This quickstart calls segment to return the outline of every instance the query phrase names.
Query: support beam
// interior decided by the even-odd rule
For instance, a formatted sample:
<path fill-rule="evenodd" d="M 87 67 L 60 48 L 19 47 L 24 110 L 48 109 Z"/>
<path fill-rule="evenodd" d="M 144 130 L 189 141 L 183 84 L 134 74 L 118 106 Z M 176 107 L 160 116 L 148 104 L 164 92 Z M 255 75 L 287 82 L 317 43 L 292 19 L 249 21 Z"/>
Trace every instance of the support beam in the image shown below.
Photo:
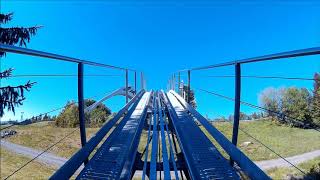
<path fill-rule="evenodd" d="M 78 105 L 79 119 L 80 129 L 81 143 L 82 147 L 85 146 L 86 142 L 86 137 L 85 122 L 84 105 L 83 80 L 83 63 L 78 63 Z M 85 160 L 84 163 L 86 164 L 88 161 L 89 160 Z"/>
<path fill-rule="evenodd" d="M 173 89 L 175 92 L 176 84 L 176 78 L 174 73 L 173 75 Z"/>
<path fill-rule="evenodd" d="M 126 70 L 125 74 L 126 72 L 125 76 L 125 80 L 126 94 L 126 105 L 128 102 L 128 71 L 126 68 Z"/>
<path fill-rule="evenodd" d="M 180 85 L 181 81 L 180 72 L 178 72 L 178 92 L 180 95 L 181 97 L 181 90 L 180 87 L 181 89 Z"/>
<path fill-rule="evenodd" d="M 134 71 L 134 89 L 135 93 L 133 94 L 137 94 L 137 82 L 136 75 L 136 71 Z"/>
<path fill-rule="evenodd" d="M 234 119 L 233 126 L 232 143 L 236 146 L 237 146 L 238 136 L 239 125 L 240 115 L 240 108 L 241 90 L 241 67 L 240 63 L 236 63 L 238 64 L 235 64 L 235 94 L 234 111 Z M 230 161 L 231 165 L 235 164 L 234 163 L 233 160 Z"/>
<path fill-rule="evenodd" d="M 191 92 L 190 87 L 190 78 L 191 72 L 192 71 L 188 70 L 188 87 L 187 98 L 187 102 L 190 103 L 190 90 Z"/>
<path fill-rule="evenodd" d="M 140 76 L 140 83 L 141 89 L 144 89 L 143 84 L 143 80 L 144 82 L 143 77 L 143 73 L 141 71 Z"/>

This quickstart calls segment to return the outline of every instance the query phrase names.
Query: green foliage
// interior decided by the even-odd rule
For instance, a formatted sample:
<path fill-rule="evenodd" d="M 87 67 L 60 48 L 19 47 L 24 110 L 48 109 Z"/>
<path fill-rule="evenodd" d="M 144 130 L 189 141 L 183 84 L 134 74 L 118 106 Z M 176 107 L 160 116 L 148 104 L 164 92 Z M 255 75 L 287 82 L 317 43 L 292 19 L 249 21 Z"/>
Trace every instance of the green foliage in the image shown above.
<path fill-rule="evenodd" d="M 313 95 L 311 108 L 313 121 L 317 126 L 320 126 L 320 75 L 319 73 L 315 73 L 314 78 L 314 84 Z"/>
<path fill-rule="evenodd" d="M 313 178 L 316 179 L 320 179 L 320 162 L 317 164 L 313 165 L 308 174 L 307 173 L 307 177 Z"/>
<path fill-rule="evenodd" d="M 197 106 L 195 96 L 194 90 L 190 89 L 190 98 L 189 96 L 191 106 L 194 108 L 198 107 Z M 184 85 L 183 91 L 185 92 L 186 96 L 186 98 L 185 96 L 186 100 L 188 100 L 188 96 L 187 98 L 188 92 L 188 85 Z"/>
<path fill-rule="evenodd" d="M 16 27 L 4 28 L 2 25 L 7 23 L 12 20 L 13 13 L 4 14 L 0 13 L 0 43 L 8 45 L 14 45 L 18 44 L 20 46 L 26 46 L 27 42 L 29 43 L 31 36 L 35 35 L 40 26 L 28 27 L 29 28 L 21 27 Z M 6 109 L 15 113 L 15 107 L 22 105 L 24 100 L 25 100 L 24 91 L 29 91 L 34 84 L 29 81 L 25 85 L 12 86 L 0 87 L 0 117 L 4 116 L 4 110 Z M 9 78 L 11 75 L 13 70 L 14 69 L 10 68 L 0 73 L 0 80 L 4 78 Z M 0 52 L 0 57 L 4 56 L 6 52 Z"/>
<path fill-rule="evenodd" d="M 55 121 L 56 126 L 61 127 L 76 127 L 79 125 L 79 121 L 78 106 L 76 103 L 72 102 L 68 102 L 66 106 L 62 112 L 58 115 Z M 100 126 L 109 119 L 111 112 L 104 104 L 100 104 L 91 112 L 85 114 L 85 118 L 86 124 L 89 127 L 98 127 Z M 91 105 L 96 102 L 94 100 L 88 99 L 89 100 L 85 100 L 85 106 L 87 107 Z"/>
<path fill-rule="evenodd" d="M 310 108 L 311 101 L 311 97 L 307 89 L 303 88 L 299 88 L 292 87 L 285 89 L 281 99 L 282 104 L 281 105 L 281 112 L 302 121 L 302 123 L 307 125 L 312 123 Z"/>
<path fill-rule="evenodd" d="M 313 126 L 317 124 L 317 118 L 313 118 L 316 116 L 314 112 L 318 112 L 319 106 L 311 104 L 316 104 L 314 96 L 312 96 L 306 88 L 301 88 L 292 87 L 288 88 L 281 88 L 277 89 L 273 88 L 268 88 L 264 90 L 260 93 L 260 103 L 264 108 L 270 110 L 266 112 L 266 115 L 271 117 L 279 122 L 289 124 L 293 126 L 300 127 L 304 128 Z"/>
<path fill-rule="evenodd" d="M 259 97 L 260 105 L 263 107 L 267 108 L 269 111 L 266 112 L 266 115 L 272 117 L 273 119 L 277 117 L 278 115 L 275 113 L 273 112 L 280 112 L 281 110 L 281 98 L 284 90 L 282 89 L 276 89 L 272 87 L 265 89 L 260 93 Z"/>
<path fill-rule="evenodd" d="M 62 112 L 58 115 L 55 122 L 56 126 L 61 127 L 77 127 L 77 126 L 79 123 L 78 106 L 73 102 L 68 102 L 66 106 Z"/>

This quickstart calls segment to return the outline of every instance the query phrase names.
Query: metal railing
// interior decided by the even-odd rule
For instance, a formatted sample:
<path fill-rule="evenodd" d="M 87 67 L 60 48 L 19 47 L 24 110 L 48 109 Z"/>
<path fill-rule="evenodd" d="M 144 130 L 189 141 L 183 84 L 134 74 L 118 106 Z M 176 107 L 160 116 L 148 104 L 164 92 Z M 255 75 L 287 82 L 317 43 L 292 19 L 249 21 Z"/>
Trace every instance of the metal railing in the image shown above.
<path fill-rule="evenodd" d="M 288 58 L 300 57 L 304 56 L 319 55 L 320 53 L 320 47 L 313 47 L 315 48 L 310 48 L 297 50 L 278 53 L 250 58 L 239 60 L 232 61 L 224 63 L 215 64 L 206 66 L 196 67 L 188 69 L 180 70 L 174 73 L 171 77 L 168 82 L 168 87 L 174 90 L 177 83 L 180 87 L 181 72 L 187 72 L 187 77 L 188 81 L 187 86 L 188 87 L 187 92 L 187 101 L 189 104 L 190 100 L 191 76 L 191 72 L 195 71 L 211 69 L 221 67 L 230 66 L 234 66 L 235 76 L 234 74 L 235 79 L 234 84 L 235 82 L 234 112 L 234 118 L 232 138 L 232 143 L 237 146 L 240 115 L 241 93 L 241 66 L 242 64 L 258 62 L 264 61 L 277 60 Z M 175 82 L 175 77 L 177 73 L 179 81 L 178 83 Z M 233 162 L 231 159 L 231 165 Z"/>
<path fill-rule="evenodd" d="M 133 69 L 115 66 L 102 63 L 99 63 L 91 61 L 70 57 L 52 53 L 41 51 L 25 48 L 8 45 L 0 43 L 0 51 L 2 52 L 19 54 L 38 57 L 47 58 L 54 60 L 66 61 L 67 62 L 77 63 L 78 65 L 77 75 L 78 83 L 77 81 L 78 87 L 78 98 L 79 118 L 80 126 L 81 144 L 83 148 L 86 143 L 85 117 L 84 106 L 84 85 L 83 81 L 84 75 L 84 68 L 83 70 L 84 65 L 96 66 L 105 68 L 114 69 L 120 70 L 125 72 L 125 78 L 126 100 L 126 105 L 128 102 L 128 96 L 129 84 L 128 80 L 129 72 L 130 71 L 134 72 L 134 88 L 135 94 L 137 91 L 137 79 L 136 75 L 137 71 Z M 144 81 L 143 77 L 143 73 L 141 71 L 141 89 L 144 89 L 143 83 Z"/>

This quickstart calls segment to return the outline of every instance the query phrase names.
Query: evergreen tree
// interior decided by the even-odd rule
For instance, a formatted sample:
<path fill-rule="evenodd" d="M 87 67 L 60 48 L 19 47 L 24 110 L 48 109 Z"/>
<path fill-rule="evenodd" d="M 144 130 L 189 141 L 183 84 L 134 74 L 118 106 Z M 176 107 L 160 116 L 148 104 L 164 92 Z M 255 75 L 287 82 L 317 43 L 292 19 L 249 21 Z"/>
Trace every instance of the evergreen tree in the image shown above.
<path fill-rule="evenodd" d="M 319 73 L 315 73 L 314 76 L 314 85 L 312 101 L 312 113 L 313 123 L 318 126 L 320 126 L 320 75 Z"/>
<path fill-rule="evenodd" d="M 194 108 L 196 108 L 197 107 L 196 102 L 194 90 L 190 89 L 190 98 L 189 96 L 190 100 L 190 105 Z M 189 98 L 187 97 L 188 91 L 188 85 L 184 85 L 184 88 L 183 89 L 186 95 L 186 100 Z"/>
<path fill-rule="evenodd" d="M 31 36 L 35 35 L 40 26 L 28 27 L 29 28 L 21 27 L 12 27 L 6 28 L 2 26 L 11 21 L 13 16 L 13 13 L 4 14 L 0 13 L 0 43 L 7 45 L 17 45 L 26 47 L 26 44 L 30 42 Z M 31 87 L 36 83 L 29 81 L 23 85 L 12 86 L 0 87 L 0 117 L 4 116 L 4 110 L 6 109 L 15 113 L 15 107 L 22 105 L 24 100 L 25 100 L 24 91 L 29 91 Z M 14 68 L 10 68 L 3 71 L 2 72 L 0 68 L 0 80 L 2 79 L 9 78 L 12 74 Z M 5 52 L 0 52 L 0 56 L 1 60 L 6 55 Z"/>

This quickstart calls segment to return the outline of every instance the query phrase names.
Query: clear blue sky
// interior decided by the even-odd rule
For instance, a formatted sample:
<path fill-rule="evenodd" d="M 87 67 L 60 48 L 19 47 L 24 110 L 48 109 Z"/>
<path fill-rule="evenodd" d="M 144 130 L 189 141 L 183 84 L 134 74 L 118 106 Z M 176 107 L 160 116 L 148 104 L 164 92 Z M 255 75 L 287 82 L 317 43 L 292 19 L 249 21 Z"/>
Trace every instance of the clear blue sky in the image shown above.
<path fill-rule="evenodd" d="M 262 55 L 284 51 L 320 46 L 320 2 L 315 1 L 301 2 L 254 3 L 234 1 L 230 2 L 188 1 L 183 3 L 179 1 L 154 2 L 150 1 L 128 1 L 121 3 L 102 1 L 69 1 L 65 2 L 41 1 L 15 1 L 1 0 L 1 12 L 14 12 L 14 18 L 8 26 L 22 26 L 43 25 L 36 36 L 31 39 L 28 48 L 46 51 L 114 65 L 134 68 L 143 71 L 146 76 L 148 89 L 157 89 L 166 88 L 167 78 L 176 70 Z M 27 95 L 27 99 L 22 107 L 17 109 L 16 116 L 9 112 L 2 119 L 6 120 L 12 118 L 20 119 L 22 110 L 26 118 L 64 105 L 67 100 L 75 100 L 77 96 L 76 77 L 56 78 L 33 78 L 13 78 L 1 81 L 2 85 L 23 83 L 29 80 L 38 82 Z M 320 65 L 319 56 L 278 61 L 258 63 L 242 66 L 243 75 L 270 75 L 312 78 L 314 72 L 320 72 Z M 15 67 L 14 75 L 29 74 L 52 74 L 59 73 L 76 74 L 76 64 L 68 63 L 39 58 L 8 54 L 6 58 L 1 59 L 1 66 L 2 70 L 9 67 Z M 233 97 L 233 79 L 219 79 L 202 77 L 208 75 L 233 75 L 233 67 L 227 67 L 192 74 L 192 87 L 200 87 L 218 92 Z M 258 105 L 258 95 L 263 89 L 271 86 L 275 87 L 290 86 L 305 87 L 311 90 L 312 82 L 256 79 L 243 79 L 242 100 Z M 234 103 L 196 91 L 196 96 L 200 112 L 211 117 L 231 114 Z M 91 97 L 112 90 L 125 84 L 123 76 L 121 77 L 86 77 L 85 82 L 85 97 Z M 122 71 L 108 70 L 101 68 L 85 67 L 85 74 L 107 74 L 124 75 Z M 123 106 L 124 98 L 115 98 L 107 103 L 114 111 Z M 252 112 L 255 110 L 243 106 L 241 111 Z"/>

